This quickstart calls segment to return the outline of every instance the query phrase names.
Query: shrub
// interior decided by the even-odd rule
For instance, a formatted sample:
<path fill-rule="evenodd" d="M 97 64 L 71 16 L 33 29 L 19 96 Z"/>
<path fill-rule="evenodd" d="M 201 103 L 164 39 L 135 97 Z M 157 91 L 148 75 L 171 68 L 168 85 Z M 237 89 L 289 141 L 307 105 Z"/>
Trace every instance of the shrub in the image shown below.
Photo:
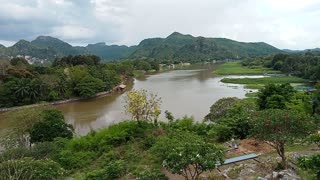
<path fill-rule="evenodd" d="M 58 152 L 59 151 L 57 145 L 52 142 L 44 142 L 34 145 L 30 150 L 31 156 L 36 159 L 45 159 L 49 157 L 55 156 Z"/>
<path fill-rule="evenodd" d="M 320 134 L 314 134 L 310 135 L 307 139 L 307 140 L 309 143 L 313 143 L 317 145 L 319 149 L 320 147 Z"/>
<path fill-rule="evenodd" d="M 309 171 L 315 174 L 317 179 L 320 179 L 320 154 L 316 154 L 314 155 L 308 156 L 304 156 L 298 159 L 298 164 L 301 168 Z"/>
<path fill-rule="evenodd" d="M 116 179 L 121 177 L 125 175 L 127 171 L 127 169 L 126 162 L 122 160 L 118 160 L 114 161 L 110 161 L 107 165 L 106 164 L 103 168 L 99 169 L 92 170 L 86 173 L 85 175 L 85 179 L 88 180 L 103 180 Z"/>
<path fill-rule="evenodd" d="M 88 166 L 97 156 L 98 155 L 94 152 L 85 151 L 73 152 L 69 150 L 64 150 L 60 152 L 56 160 L 65 168 L 68 169 L 73 169 L 82 168 Z"/>
<path fill-rule="evenodd" d="M 100 157 L 100 163 L 101 161 L 100 165 L 103 166 L 107 166 L 111 161 L 115 161 L 119 159 L 120 159 L 120 155 L 114 151 L 112 150 L 104 154 Z"/>
<path fill-rule="evenodd" d="M 164 174 L 158 169 L 148 169 L 146 170 L 145 170 L 135 173 L 137 179 L 144 180 L 151 180 L 149 179 L 156 180 L 166 180 L 169 178 L 164 175 L 166 174 Z"/>
<path fill-rule="evenodd" d="M 213 130 L 217 141 L 220 142 L 224 142 L 228 141 L 234 137 L 234 133 L 232 131 L 231 127 L 229 127 L 225 125 L 218 125 L 216 126 L 215 126 Z"/>
<path fill-rule="evenodd" d="M 1 153 L 0 154 L 0 163 L 5 161 L 12 160 L 20 159 L 26 157 L 31 157 L 31 153 L 28 148 L 23 147 L 19 147 L 21 148 L 9 149 Z"/>
<path fill-rule="evenodd" d="M 88 172 L 85 174 L 85 178 L 83 179 L 88 180 L 107 180 L 108 178 L 106 174 L 105 170 L 101 169 L 96 169 L 98 170 L 93 170 Z"/>
<path fill-rule="evenodd" d="M 4 179 L 25 179 L 42 180 L 44 179 L 49 180 L 53 180 L 58 179 L 64 176 L 65 175 L 65 171 L 63 170 L 59 164 L 51 160 L 35 160 L 31 158 L 22 158 L 24 159 L 4 161 L 0 165 L 0 177 Z"/>
<path fill-rule="evenodd" d="M 125 161 L 121 160 L 116 160 L 118 161 L 112 161 L 104 168 L 106 172 L 106 175 L 111 179 L 119 178 L 120 177 L 126 174 L 127 170 L 127 166 Z"/>

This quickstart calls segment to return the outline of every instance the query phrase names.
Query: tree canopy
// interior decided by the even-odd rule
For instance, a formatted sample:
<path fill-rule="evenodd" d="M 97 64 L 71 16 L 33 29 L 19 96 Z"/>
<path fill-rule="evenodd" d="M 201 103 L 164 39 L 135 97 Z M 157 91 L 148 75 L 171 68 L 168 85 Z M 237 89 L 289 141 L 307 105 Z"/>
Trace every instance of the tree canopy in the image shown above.
<path fill-rule="evenodd" d="M 277 152 L 282 159 L 282 163 L 283 167 L 287 167 L 286 157 L 285 152 L 285 146 L 294 142 L 296 142 L 305 138 L 314 131 L 316 127 L 312 118 L 303 113 L 291 110 L 269 109 L 263 111 L 257 112 L 253 114 L 253 127 L 251 132 L 252 136 L 271 145 Z"/>
<path fill-rule="evenodd" d="M 35 122 L 29 131 L 30 137 L 30 142 L 33 143 L 49 141 L 53 141 L 54 139 L 58 137 L 65 138 L 69 138 L 69 139 L 73 137 L 73 129 L 72 125 L 66 123 L 65 124 L 63 115 L 60 111 L 56 110 L 45 110 L 43 113 L 43 118 L 41 121 Z"/>

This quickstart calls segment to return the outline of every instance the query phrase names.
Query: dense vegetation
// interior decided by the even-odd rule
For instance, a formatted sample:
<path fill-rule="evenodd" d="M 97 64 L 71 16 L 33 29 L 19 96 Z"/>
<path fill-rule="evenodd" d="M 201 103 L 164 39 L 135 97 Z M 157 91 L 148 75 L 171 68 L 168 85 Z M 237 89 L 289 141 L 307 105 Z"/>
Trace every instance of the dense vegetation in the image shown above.
<path fill-rule="evenodd" d="M 137 47 L 137 49 L 128 57 L 146 57 L 158 59 L 177 60 L 190 62 L 209 61 L 215 60 L 236 59 L 242 59 L 242 58 L 259 56 L 268 55 L 281 52 L 281 51 L 267 44 L 263 43 L 244 43 L 222 38 L 214 38 L 194 37 L 190 35 L 185 35 L 175 32 L 166 38 L 155 38 L 143 40 Z"/>
<path fill-rule="evenodd" d="M 271 68 L 275 70 L 280 71 L 285 74 L 298 76 L 306 79 L 315 80 L 320 80 L 320 54 L 317 52 L 310 52 L 312 51 L 301 54 L 277 54 L 273 56 L 269 56 L 261 58 L 256 58 L 248 59 L 242 62 L 243 65 L 248 67 L 253 66 L 260 66 L 262 65 L 266 67 Z"/>
<path fill-rule="evenodd" d="M 73 97 L 91 97 L 100 92 L 111 90 L 122 81 L 133 76 L 134 69 L 147 71 L 150 70 L 159 70 L 159 66 L 156 61 L 139 60 L 125 61 L 113 63 L 101 64 L 101 60 L 98 56 L 92 55 L 77 55 L 75 56 L 68 56 L 55 59 L 51 66 L 45 66 L 31 65 L 23 58 L 14 58 L 9 61 L 11 62 L 1 61 L 0 64 L 0 107 L 7 107 L 18 106 L 36 103 L 43 101 L 53 101 L 65 99 Z"/>
<path fill-rule="evenodd" d="M 297 92 L 288 85 L 278 85 L 270 84 L 259 91 L 257 101 L 250 99 L 224 98 L 213 104 L 204 122 L 195 123 L 192 118 L 186 117 L 176 120 L 169 111 L 165 112 L 168 122 L 158 122 L 153 120 L 158 113 L 159 100 L 155 95 L 150 95 L 145 91 L 133 91 L 126 101 L 129 112 L 136 118 L 131 121 L 122 122 L 96 132 L 94 131 L 85 136 L 70 138 L 67 124 L 47 127 L 48 123 L 55 123 L 60 124 L 62 116 L 57 111 L 45 106 L 40 109 L 25 109 L 6 113 L 5 118 L 13 122 L 14 128 L 3 138 L 9 146 L 6 151 L 0 153 L 0 167 L 2 177 L 15 177 L 18 173 L 28 178 L 31 174 L 29 169 L 37 170 L 33 179 L 54 179 L 66 177 L 73 177 L 77 179 L 115 179 L 119 178 L 130 179 L 134 178 L 141 179 L 168 179 L 164 172 L 181 175 L 186 179 L 199 179 L 204 173 L 207 178 L 219 178 L 223 176 L 208 171 L 215 169 L 217 164 L 221 164 L 226 157 L 225 150 L 222 143 L 233 139 L 242 139 L 253 137 L 270 144 L 281 158 L 280 167 L 285 169 L 289 166 L 286 152 L 291 144 L 301 144 L 307 140 L 312 143 L 317 142 L 317 134 L 313 134 L 319 129 L 319 111 L 312 111 L 312 109 L 319 109 L 319 103 L 311 104 L 310 98 L 318 99 L 319 93 L 310 94 L 303 92 Z M 298 164 L 304 169 L 310 171 L 314 179 L 319 173 L 318 169 L 319 155 L 305 156 L 300 158 Z M 49 128 L 48 134 L 41 130 L 41 126 Z M 28 138 L 35 131 L 42 135 Z M 142 106 L 148 102 L 150 106 Z M 19 143 L 22 140 L 29 143 Z M 131 104 L 139 104 L 132 107 Z"/>
<path fill-rule="evenodd" d="M 272 74 L 277 73 L 279 73 L 279 71 L 272 70 L 271 68 L 267 68 L 260 66 L 249 66 L 251 67 L 242 66 L 241 62 L 228 62 L 230 63 L 225 63 L 219 66 L 218 69 L 214 70 L 214 72 L 212 73 L 219 75 L 260 75 L 268 73 Z"/>
<path fill-rule="evenodd" d="M 8 48 L 1 46 L 0 49 L 0 57 L 5 57 L 7 58 L 11 56 L 16 57 L 17 55 L 30 56 L 42 59 L 52 60 L 57 57 L 72 55 L 94 54 L 105 60 L 113 60 L 129 58 L 141 58 L 145 57 L 160 60 L 191 62 L 231 59 L 240 59 L 248 57 L 253 57 L 273 54 L 282 52 L 280 50 L 265 43 L 244 43 L 222 38 L 214 38 L 194 37 L 190 35 L 183 35 L 176 32 L 165 38 L 144 39 L 139 45 L 130 47 L 114 45 L 109 46 L 104 43 L 89 44 L 87 47 L 74 47 L 69 44 L 58 39 L 48 36 L 41 36 L 30 42 L 23 40 Z"/>
<path fill-rule="evenodd" d="M 253 78 L 224 78 L 220 81 L 225 83 L 244 84 L 267 84 L 274 83 L 278 84 L 285 83 L 306 83 L 310 81 L 297 77 L 291 76 L 273 76 L 275 77 L 271 77 Z"/>

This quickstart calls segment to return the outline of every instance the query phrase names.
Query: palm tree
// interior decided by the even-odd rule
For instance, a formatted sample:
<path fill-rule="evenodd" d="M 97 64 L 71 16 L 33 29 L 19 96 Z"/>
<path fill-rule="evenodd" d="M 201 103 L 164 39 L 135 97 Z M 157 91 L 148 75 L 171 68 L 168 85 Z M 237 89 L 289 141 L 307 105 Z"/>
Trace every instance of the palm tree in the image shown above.
<path fill-rule="evenodd" d="M 19 101 L 23 101 L 26 97 L 29 97 L 30 83 L 30 79 L 24 78 L 23 78 L 16 80 L 15 83 L 14 87 L 13 87 L 15 95 L 21 100 Z"/>

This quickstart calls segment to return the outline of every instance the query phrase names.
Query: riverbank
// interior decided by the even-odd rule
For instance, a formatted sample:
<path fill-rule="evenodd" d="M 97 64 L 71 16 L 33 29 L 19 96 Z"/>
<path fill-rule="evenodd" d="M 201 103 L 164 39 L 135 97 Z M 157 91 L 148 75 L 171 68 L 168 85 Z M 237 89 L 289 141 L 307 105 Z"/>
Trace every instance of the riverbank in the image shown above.
<path fill-rule="evenodd" d="M 99 98 L 107 96 L 114 92 L 120 91 L 119 90 L 119 89 L 122 83 L 120 84 L 112 89 L 112 90 L 100 92 L 95 95 L 91 97 L 75 97 L 67 99 L 50 102 L 43 102 L 35 104 L 26 105 L 20 106 L 11 107 L 7 108 L 0 108 L 0 112 L 4 112 L 16 110 L 27 108 L 31 108 L 36 107 L 48 105 L 57 105 L 69 103 L 84 100 L 96 98 Z M 127 82 L 122 82 L 125 83 Z M 127 79 L 126 81 L 128 81 Z"/>
<path fill-rule="evenodd" d="M 258 85 L 263 85 L 271 83 L 277 84 L 290 83 L 306 83 L 310 82 L 308 80 L 297 77 L 291 76 L 279 76 L 275 77 L 271 76 L 273 77 L 252 78 L 224 78 L 220 81 L 226 83 L 241 84 Z M 255 86 L 250 86 L 251 88 Z"/>
<path fill-rule="evenodd" d="M 250 78 L 224 78 L 220 81 L 224 83 L 241 84 L 245 84 L 245 88 L 248 89 L 259 89 L 263 88 L 266 84 L 272 83 L 276 84 L 291 83 L 308 83 L 309 81 L 305 79 L 293 76 L 287 76 L 280 74 L 280 72 L 269 68 L 261 67 L 263 66 L 247 67 L 242 65 L 241 62 L 229 62 L 219 66 L 214 72 L 213 70 L 213 74 L 220 75 L 265 75 L 268 77 Z M 270 76 L 267 75 L 272 75 Z"/>
<path fill-rule="evenodd" d="M 221 64 L 217 69 L 213 71 L 213 74 L 218 75 L 254 75 L 273 74 L 277 74 L 281 72 L 277 71 L 276 71 L 270 68 L 260 67 L 262 66 L 248 67 L 242 66 L 241 62 L 226 62 L 228 63 Z"/>

